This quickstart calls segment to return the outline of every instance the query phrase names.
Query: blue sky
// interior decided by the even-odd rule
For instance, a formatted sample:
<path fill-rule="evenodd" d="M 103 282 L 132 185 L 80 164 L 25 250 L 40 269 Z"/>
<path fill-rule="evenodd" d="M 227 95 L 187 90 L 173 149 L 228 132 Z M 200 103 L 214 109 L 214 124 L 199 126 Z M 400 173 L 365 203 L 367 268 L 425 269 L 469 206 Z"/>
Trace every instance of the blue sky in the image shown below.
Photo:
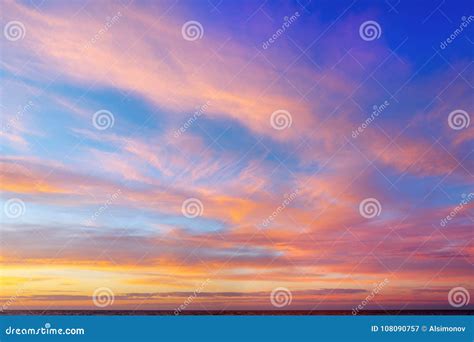
<path fill-rule="evenodd" d="M 219 294 L 196 300 L 196 308 L 237 308 L 271 307 L 271 289 L 283 287 L 294 294 L 293 308 L 352 308 L 376 282 L 388 278 L 391 282 L 370 307 L 449 307 L 448 292 L 454 286 L 472 290 L 472 241 L 473 129 L 470 123 L 473 101 L 473 2 L 389 1 L 190 2 L 76 2 L 66 5 L 55 1 L 39 3 L 6 1 L 2 4 L 1 76 L 2 146 L 2 261 L 6 264 L 4 297 L 8 298 L 23 283 L 36 279 L 15 305 L 44 308 L 40 294 L 70 296 L 53 306 L 91 307 L 94 289 L 106 286 L 119 297 L 116 308 L 131 308 L 139 304 L 125 293 L 174 293 L 165 300 L 160 296 L 138 305 L 171 308 L 182 300 L 176 292 L 190 293 L 207 278 L 212 279 L 205 291 Z M 447 225 L 440 222 L 455 211 Z"/>

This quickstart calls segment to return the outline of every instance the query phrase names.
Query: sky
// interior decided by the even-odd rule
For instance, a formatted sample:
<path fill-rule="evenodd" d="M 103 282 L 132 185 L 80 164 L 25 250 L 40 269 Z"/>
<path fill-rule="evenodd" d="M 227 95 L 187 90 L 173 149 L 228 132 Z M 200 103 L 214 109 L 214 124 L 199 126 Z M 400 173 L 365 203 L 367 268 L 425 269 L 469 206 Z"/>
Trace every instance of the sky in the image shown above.
<path fill-rule="evenodd" d="M 238 1 L 19 1 L 1 0 L 1 160 L 1 301 L 3 309 L 83 309 L 174 310 L 176 315 L 185 310 L 326 310 L 331 309 L 356 310 L 449 309 L 472 308 L 474 247 L 472 242 L 474 221 L 473 95 L 474 77 L 474 6 L 472 1 Z"/>

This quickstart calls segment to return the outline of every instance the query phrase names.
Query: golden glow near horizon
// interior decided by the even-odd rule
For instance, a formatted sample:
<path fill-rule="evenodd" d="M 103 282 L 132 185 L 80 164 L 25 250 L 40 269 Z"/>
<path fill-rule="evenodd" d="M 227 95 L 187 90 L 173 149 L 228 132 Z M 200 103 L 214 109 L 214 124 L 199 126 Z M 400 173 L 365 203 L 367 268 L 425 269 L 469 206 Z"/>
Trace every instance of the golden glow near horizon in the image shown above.
<path fill-rule="evenodd" d="M 472 292 L 473 161 L 472 88 L 471 44 L 461 39 L 449 47 L 452 54 L 432 55 L 436 42 L 403 35 L 380 19 L 378 35 L 366 36 L 360 25 L 367 23 L 367 13 L 339 8 L 340 4 L 325 4 L 337 13 L 337 21 L 322 19 L 320 4 L 309 4 L 307 11 L 265 4 L 265 13 L 225 0 L 220 11 L 206 14 L 193 2 L 123 5 L 113 2 L 32 5 L 8 0 L 2 4 L 4 35 L 1 42 L 2 116 L 0 174 L 3 207 L 0 255 L 2 265 L 0 295 L 4 309 L 153 309 L 174 310 L 186 301 L 185 309 L 351 309 L 366 299 L 369 308 L 450 308 L 448 293 L 458 287 Z"/>

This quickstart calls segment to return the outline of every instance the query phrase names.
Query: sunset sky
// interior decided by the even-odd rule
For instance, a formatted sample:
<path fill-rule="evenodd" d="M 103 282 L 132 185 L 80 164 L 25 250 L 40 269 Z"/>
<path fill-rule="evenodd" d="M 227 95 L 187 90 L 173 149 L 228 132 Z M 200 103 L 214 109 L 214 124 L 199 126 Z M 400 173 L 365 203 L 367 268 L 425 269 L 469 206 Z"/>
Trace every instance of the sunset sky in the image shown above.
<path fill-rule="evenodd" d="M 185 310 L 244 309 L 352 309 L 365 300 L 364 309 L 452 308 L 448 292 L 460 286 L 474 297 L 474 223 L 474 99 L 474 3 L 470 1 L 220 1 L 1 1 L 0 72 L 1 91 L 0 176 L 2 214 L 0 299 L 4 309 L 175 309 L 184 303 Z M 366 301 L 376 287 L 381 290 Z"/>

